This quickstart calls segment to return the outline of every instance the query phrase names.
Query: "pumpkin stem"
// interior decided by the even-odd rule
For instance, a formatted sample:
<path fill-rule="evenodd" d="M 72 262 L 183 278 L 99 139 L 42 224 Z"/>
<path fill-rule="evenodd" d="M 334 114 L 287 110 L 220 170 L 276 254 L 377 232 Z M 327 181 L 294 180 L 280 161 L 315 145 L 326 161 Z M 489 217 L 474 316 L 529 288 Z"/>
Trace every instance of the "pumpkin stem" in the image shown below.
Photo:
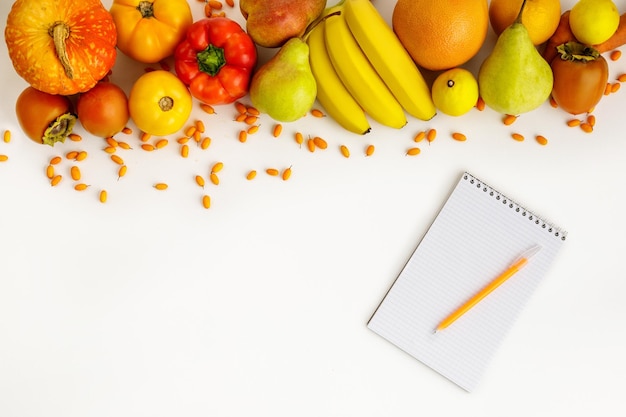
<path fill-rule="evenodd" d="M 64 22 L 55 22 L 49 30 L 50 37 L 52 36 L 57 56 L 59 59 L 64 69 L 66 75 L 69 79 L 73 79 L 74 73 L 67 54 L 66 41 L 70 34 L 70 29 Z"/>

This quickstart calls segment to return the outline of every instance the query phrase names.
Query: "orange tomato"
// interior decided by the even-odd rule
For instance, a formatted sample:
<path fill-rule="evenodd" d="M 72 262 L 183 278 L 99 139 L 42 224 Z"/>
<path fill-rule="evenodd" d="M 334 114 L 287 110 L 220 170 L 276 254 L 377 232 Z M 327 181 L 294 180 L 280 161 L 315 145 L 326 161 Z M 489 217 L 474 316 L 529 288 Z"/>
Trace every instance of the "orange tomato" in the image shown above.
<path fill-rule="evenodd" d="M 114 0 L 110 12 L 116 25 L 118 39 L 117 46 L 124 54 L 142 63 L 156 63 L 172 55 L 176 47 L 184 38 L 187 28 L 193 23 L 193 19 L 190 7 L 186 0 Z"/>

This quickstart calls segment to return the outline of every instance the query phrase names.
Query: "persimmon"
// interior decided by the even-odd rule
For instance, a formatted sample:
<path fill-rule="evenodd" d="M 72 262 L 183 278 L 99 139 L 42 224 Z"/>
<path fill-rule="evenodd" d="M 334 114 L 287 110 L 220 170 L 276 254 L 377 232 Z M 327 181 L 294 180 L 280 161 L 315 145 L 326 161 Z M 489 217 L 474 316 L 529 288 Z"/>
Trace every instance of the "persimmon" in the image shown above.
<path fill-rule="evenodd" d="M 556 50 L 560 53 L 550 62 L 554 79 L 552 97 L 560 108 L 574 115 L 591 111 L 603 96 L 608 79 L 608 65 L 605 58 L 594 48 L 575 42 L 569 42 L 559 46 Z"/>
<path fill-rule="evenodd" d="M 105 138 L 110 137 L 118 133 L 124 129 L 129 120 L 128 100 L 124 91 L 118 86 L 111 82 L 100 82 L 90 90 L 80 95 L 76 107 L 78 118 L 84 129 L 88 132 L 96 136 Z"/>
<path fill-rule="evenodd" d="M 77 119 L 73 112 L 72 103 L 67 97 L 45 93 L 38 90 L 32 87 L 27 87 L 18 97 L 16 103 L 16 115 L 21 128 L 28 137 L 37 143 L 46 144 L 52 146 L 57 142 L 63 142 L 72 131 Z"/>

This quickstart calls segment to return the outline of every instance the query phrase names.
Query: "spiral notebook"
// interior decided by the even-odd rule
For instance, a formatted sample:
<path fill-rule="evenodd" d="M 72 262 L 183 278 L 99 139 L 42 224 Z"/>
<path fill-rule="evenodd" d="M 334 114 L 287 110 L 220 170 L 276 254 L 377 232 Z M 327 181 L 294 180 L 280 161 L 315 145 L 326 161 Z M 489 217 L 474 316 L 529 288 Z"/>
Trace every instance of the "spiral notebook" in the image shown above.
<path fill-rule="evenodd" d="M 494 354 L 533 292 L 546 274 L 566 239 L 566 232 L 535 214 L 466 171 L 461 177 L 450 196 L 369 321 L 368 328 L 467 391 L 473 391 Z M 443 319 L 497 276 L 522 252 L 538 244 L 542 248 L 523 268 L 461 317 L 444 331 L 435 333 L 435 328 Z"/>

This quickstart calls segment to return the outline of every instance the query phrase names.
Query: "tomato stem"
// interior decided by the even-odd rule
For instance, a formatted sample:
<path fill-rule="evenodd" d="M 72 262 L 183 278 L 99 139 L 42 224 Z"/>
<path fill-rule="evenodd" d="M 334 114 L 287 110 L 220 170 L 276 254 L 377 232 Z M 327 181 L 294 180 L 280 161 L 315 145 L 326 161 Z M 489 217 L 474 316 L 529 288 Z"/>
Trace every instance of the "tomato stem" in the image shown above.
<path fill-rule="evenodd" d="M 215 46 L 211 44 L 204 50 L 196 54 L 198 64 L 200 70 L 212 76 L 216 76 L 219 72 L 222 67 L 226 64 L 224 53 L 224 49 Z"/>
<path fill-rule="evenodd" d="M 166 112 L 171 110 L 174 106 L 174 101 L 171 97 L 167 96 L 163 96 L 159 101 L 159 107 L 160 107 L 162 111 Z"/>
<path fill-rule="evenodd" d="M 55 22 L 50 28 L 48 32 L 53 39 L 56 53 L 64 69 L 66 75 L 69 79 L 73 79 L 74 73 L 67 53 L 66 40 L 70 35 L 70 28 L 63 22 Z"/>
<path fill-rule="evenodd" d="M 143 19 L 144 18 L 150 18 L 154 16 L 153 3 L 149 1 L 140 1 L 137 7 L 137 9 L 141 14 Z"/>

